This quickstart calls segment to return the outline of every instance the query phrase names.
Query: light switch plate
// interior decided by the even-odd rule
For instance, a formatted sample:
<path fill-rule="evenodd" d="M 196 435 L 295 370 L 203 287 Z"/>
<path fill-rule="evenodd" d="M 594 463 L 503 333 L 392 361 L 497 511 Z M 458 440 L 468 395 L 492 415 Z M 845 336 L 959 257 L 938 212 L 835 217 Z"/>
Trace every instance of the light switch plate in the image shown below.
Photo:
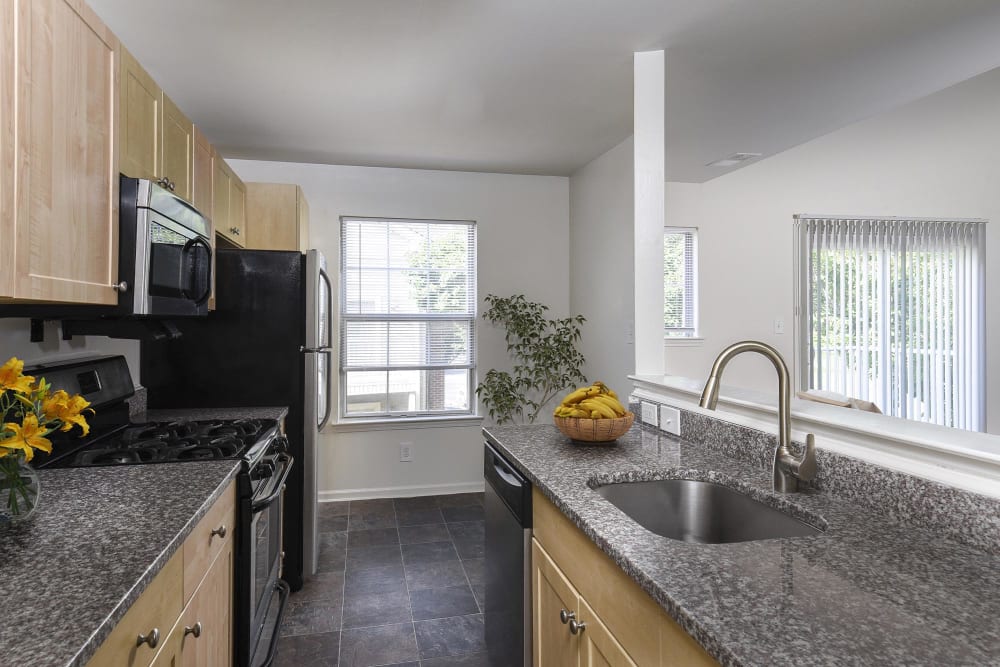
<path fill-rule="evenodd" d="M 657 426 L 657 412 L 656 405 L 652 403 L 642 402 L 641 405 L 641 418 L 643 423 L 653 426 Z"/>
<path fill-rule="evenodd" d="M 680 436 L 680 414 L 678 409 L 667 406 L 660 406 L 660 411 L 659 418 L 660 428 L 668 433 Z"/>

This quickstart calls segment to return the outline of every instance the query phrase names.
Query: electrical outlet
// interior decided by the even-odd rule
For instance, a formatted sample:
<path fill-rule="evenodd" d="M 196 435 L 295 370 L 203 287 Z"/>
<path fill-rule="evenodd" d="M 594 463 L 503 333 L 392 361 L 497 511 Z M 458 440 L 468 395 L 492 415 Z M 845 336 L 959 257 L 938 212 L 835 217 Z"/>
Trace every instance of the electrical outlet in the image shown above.
<path fill-rule="evenodd" d="M 660 428 L 668 433 L 680 436 L 680 414 L 678 409 L 668 406 L 660 406 L 659 420 Z"/>
<path fill-rule="evenodd" d="M 653 426 L 657 426 L 657 412 L 656 405 L 652 403 L 642 402 L 641 405 L 641 418 L 643 423 Z"/>
<path fill-rule="evenodd" d="M 412 448 L 413 442 L 400 442 L 400 462 L 410 462 L 413 460 L 412 455 L 413 455 Z"/>
<path fill-rule="evenodd" d="M 785 332 L 785 326 L 784 319 L 780 317 L 776 317 L 773 322 L 773 330 L 775 334 L 783 335 Z"/>

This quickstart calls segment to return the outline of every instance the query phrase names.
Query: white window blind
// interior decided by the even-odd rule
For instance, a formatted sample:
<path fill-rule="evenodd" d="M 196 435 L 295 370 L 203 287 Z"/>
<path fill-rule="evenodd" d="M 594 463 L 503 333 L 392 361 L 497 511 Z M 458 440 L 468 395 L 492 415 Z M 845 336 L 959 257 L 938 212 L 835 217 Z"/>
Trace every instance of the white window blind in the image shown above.
<path fill-rule="evenodd" d="M 874 402 L 884 413 L 903 418 L 977 431 L 985 430 L 985 221 L 851 218 L 812 216 L 796 216 L 798 320 L 799 378 L 803 388 L 827 390 Z"/>
<path fill-rule="evenodd" d="M 664 328 L 665 336 L 675 338 L 689 338 L 697 336 L 697 267 L 697 230 L 690 228 L 679 228 L 669 227 L 664 229 Z"/>
<path fill-rule="evenodd" d="M 476 228 L 474 222 L 383 219 L 344 217 L 342 221 L 341 378 L 341 412 L 344 417 L 397 417 L 471 413 L 475 364 L 476 274 Z"/>

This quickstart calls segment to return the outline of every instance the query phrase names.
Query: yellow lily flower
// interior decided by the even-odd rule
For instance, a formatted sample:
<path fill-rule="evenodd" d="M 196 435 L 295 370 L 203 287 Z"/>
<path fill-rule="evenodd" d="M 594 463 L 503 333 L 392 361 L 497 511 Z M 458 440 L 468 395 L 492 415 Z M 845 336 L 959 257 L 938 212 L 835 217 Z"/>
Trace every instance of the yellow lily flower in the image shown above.
<path fill-rule="evenodd" d="M 23 375 L 23 370 L 24 362 L 12 356 L 0 369 L 0 390 L 12 390 L 19 393 L 26 394 L 31 393 L 31 386 L 35 379 L 33 376 L 29 376 Z"/>
<path fill-rule="evenodd" d="M 89 432 L 89 425 L 81 413 L 91 404 L 78 394 L 70 397 L 66 391 L 60 389 L 42 401 L 42 412 L 46 419 L 50 420 L 57 419 L 63 422 L 60 431 L 70 431 L 74 425 L 80 426 L 85 437 Z"/>
<path fill-rule="evenodd" d="M 4 423 L 4 430 L 13 432 L 12 436 L 0 442 L 0 448 L 9 450 L 8 454 L 20 450 L 24 452 L 25 461 L 30 461 L 34 454 L 34 448 L 50 453 L 52 449 L 51 441 L 44 437 L 45 430 L 40 426 L 36 415 L 26 415 L 21 425 L 12 422 Z"/>

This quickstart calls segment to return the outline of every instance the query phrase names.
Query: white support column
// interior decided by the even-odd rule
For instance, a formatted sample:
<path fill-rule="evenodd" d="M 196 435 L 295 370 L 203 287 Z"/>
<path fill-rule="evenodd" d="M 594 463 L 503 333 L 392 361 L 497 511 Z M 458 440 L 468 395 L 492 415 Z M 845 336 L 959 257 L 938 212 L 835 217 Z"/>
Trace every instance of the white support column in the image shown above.
<path fill-rule="evenodd" d="M 637 374 L 662 375 L 664 370 L 663 319 L 663 230 L 665 218 L 665 65 L 664 50 L 634 53 L 634 274 L 635 368 Z"/>

